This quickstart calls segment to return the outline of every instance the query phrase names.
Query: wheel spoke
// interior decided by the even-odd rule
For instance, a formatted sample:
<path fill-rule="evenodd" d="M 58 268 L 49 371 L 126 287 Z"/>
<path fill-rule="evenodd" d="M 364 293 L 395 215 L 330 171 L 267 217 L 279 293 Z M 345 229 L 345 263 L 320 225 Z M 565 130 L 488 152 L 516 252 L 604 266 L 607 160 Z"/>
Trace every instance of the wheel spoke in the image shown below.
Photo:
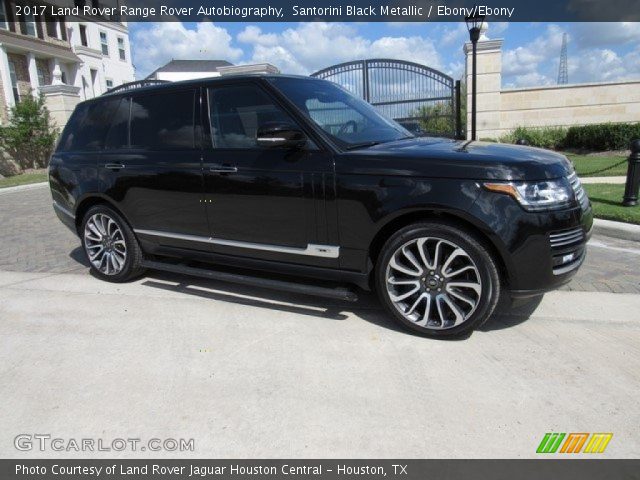
<path fill-rule="evenodd" d="M 446 272 L 447 271 L 443 271 L 443 276 L 446 278 L 451 278 L 457 276 L 466 271 L 471 270 L 475 270 L 475 267 L 474 267 L 470 265 L 463 267 L 458 269 L 458 270 Z"/>
<path fill-rule="evenodd" d="M 470 282 L 448 282 L 448 287 L 462 288 L 466 288 L 474 290 L 478 295 L 481 293 L 481 287 L 480 283 Z"/>
<path fill-rule="evenodd" d="M 415 287 L 407 292 L 403 293 L 399 295 L 392 295 L 391 297 L 392 301 L 397 302 L 401 301 L 409 297 L 414 294 L 420 290 L 420 288 L 417 284 Z"/>
<path fill-rule="evenodd" d="M 438 314 L 441 324 L 441 328 L 444 328 L 446 317 L 443 313 L 442 306 L 442 299 L 443 297 L 444 296 L 440 295 L 436 297 L 436 305 Z"/>
<path fill-rule="evenodd" d="M 468 304 L 474 309 L 476 305 L 476 301 L 469 297 L 447 286 L 447 290 L 446 288 L 447 293 L 459 299 Z"/>
<path fill-rule="evenodd" d="M 90 260 L 92 261 L 96 260 L 98 256 L 100 256 L 104 254 L 104 250 L 102 246 L 100 245 L 98 245 L 94 247 L 98 247 L 100 249 L 96 252 L 90 253 L 89 256 Z"/>
<path fill-rule="evenodd" d="M 107 220 L 107 230 L 108 234 L 112 236 L 119 231 L 117 225 L 114 221 L 109 218 Z M 112 231 L 115 229 L 115 232 Z"/>
<path fill-rule="evenodd" d="M 110 252 L 109 257 L 111 264 L 112 268 L 113 266 L 114 271 L 116 271 L 120 268 L 115 256 L 112 252 L 111 254 Z"/>
<path fill-rule="evenodd" d="M 426 245 L 427 239 L 425 238 L 420 238 L 417 242 L 417 248 L 421 259 L 425 267 L 429 270 L 433 270 L 433 267 L 429 257 L 429 253 L 427 249 L 425 243 Z"/>
<path fill-rule="evenodd" d="M 454 326 L 456 326 L 463 322 L 465 318 L 465 316 L 461 309 L 450 299 L 448 295 L 443 295 L 442 297 L 444 301 L 448 306 L 454 315 L 455 317 Z"/>
<path fill-rule="evenodd" d="M 412 252 L 408 250 L 406 246 L 402 248 L 402 252 L 403 254 L 416 269 L 418 272 L 417 276 L 418 275 L 422 275 L 422 274 L 424 270 Z"/>
<path fill-rule="evenodd" d="M 440 261 L 441 246 L 443 242 L 442 240 L 441 240 L 436 243 L 432 266 L 433 264 L 433 269 L 437 269 L 439 267 Z"/>
<path fill-rule="evenodd" d="M 444 274 L 448 270 L 449 266 L 454 259 L 460 256 L 466 256 L 466 255 L 462 249 L 458 248 L 456 248 L 447 258 L 443 264 L 441 270 Z"/>
<path fill-rule="evenodd" d="M 96 235 L 98 241 L 102 239 L 103 235 L 100 231 L 95 223 L 92 218 L 87 224 L 87 228 L 88 227 L 90 231 Z"/>
<path fill-rule="evenodd" d="M 397 258 L 396 260 L 396 255 L 394 255 L 390 263 L 391 268 L 392 268 L 407 275 L 416 277 L 420 276 L 421 272 L 419 271 L 413 271 L 406 267 L 398 263 Z"/>
<path fill-rule="evenodd" d="M 399 280 L 394 277 L 391 277 L 387 282 L 393 285 L 410 285 L 419 286 L 419 280 L 415 279 Z"/>
<path fill-rule="evenodd" d="M 430 314 L 432 302 L 432 299 L 430 295 L 426 295 L 426 303 L 424 312 L 422 318 L 415 322 L 417 325 L 422 326 L 426 326 L 428 323 L 430 319 Z"/>
<path fill-rule="evenodd" d="M 412 314 L 416 309 L 421 302 L 426 298 L 430 298 L 430 295 L 429 295 L 425 293 L 420 294 L 413 304 L 405 313 L 408 314 Z"/>

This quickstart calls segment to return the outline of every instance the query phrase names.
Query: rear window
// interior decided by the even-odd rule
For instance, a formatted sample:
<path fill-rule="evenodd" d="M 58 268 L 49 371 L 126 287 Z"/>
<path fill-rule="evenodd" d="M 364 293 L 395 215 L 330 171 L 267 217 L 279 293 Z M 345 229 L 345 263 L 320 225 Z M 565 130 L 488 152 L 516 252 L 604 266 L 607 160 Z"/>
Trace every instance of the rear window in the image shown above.
<path fill-rule="evenodd" d="M 188 91 L 146 95 L 133 98 L 131 106 L 131 124 L 130 139 L 132 148 L 168 148 L 177 149 L 194 148 L 194 100 L 195 90 Z"/>
<path fill-rule="evenodd" d="M 112 117 L 118 106 L 120 99 L 118 98 L 78 106 L 65 128 L 58 147 L 58 151 L 90 151 L 103 149 L 104 144 L 104 139 L 111 124 Z"/>

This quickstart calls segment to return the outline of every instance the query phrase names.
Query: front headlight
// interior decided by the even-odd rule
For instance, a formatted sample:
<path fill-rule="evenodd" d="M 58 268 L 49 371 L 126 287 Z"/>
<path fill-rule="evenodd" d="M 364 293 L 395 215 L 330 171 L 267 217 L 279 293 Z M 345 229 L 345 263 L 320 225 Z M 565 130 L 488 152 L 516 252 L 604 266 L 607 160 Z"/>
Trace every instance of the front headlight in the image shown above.
<path fill-rule="evenodd" d="M 515 182 L 493 183 L 484 183 L 484 187 L 488 190 L 509 195 L 516 199 L 526 210 L 535 211 L 563 208 L 569 205 L 573 199 L 573 191 L 570 185 L 566 179 L 551 180 L 532 182 Z"/>

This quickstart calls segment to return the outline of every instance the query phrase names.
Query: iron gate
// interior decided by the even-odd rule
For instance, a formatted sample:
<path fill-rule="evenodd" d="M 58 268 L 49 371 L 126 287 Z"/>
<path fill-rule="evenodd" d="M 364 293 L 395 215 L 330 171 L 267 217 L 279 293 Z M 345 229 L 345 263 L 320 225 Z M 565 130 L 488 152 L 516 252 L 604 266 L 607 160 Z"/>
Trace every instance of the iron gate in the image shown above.
<path fill-rule="evenodd" d="M 315 72 L 311 76 L 328 80 L 339 84 L 354 94 L 359 96 L 376 107 L 381 113 L 397 121 L 414 133 L 433 134 L 460 138 L 461 134 L 460 83 L 443 73 L 426 66 L 411 62 L 391 59 L 367 59 L 338 64 Z"/>

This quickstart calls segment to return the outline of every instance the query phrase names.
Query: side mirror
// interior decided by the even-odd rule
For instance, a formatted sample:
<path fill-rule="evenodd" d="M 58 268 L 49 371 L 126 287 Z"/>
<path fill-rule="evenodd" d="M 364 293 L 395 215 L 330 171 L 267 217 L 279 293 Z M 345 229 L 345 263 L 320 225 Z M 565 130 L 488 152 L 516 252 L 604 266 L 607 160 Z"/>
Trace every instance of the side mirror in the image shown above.
<path fill-rule="evenodd" d="M 306 135 L 296 126 L 288 123 L 276 122 L 268 122 L 259 127 L 256 134 L 256 141 L 259 146 L 271 148 L 277 147 L 294 148 L 302 148 L 306 143 Z"/>

